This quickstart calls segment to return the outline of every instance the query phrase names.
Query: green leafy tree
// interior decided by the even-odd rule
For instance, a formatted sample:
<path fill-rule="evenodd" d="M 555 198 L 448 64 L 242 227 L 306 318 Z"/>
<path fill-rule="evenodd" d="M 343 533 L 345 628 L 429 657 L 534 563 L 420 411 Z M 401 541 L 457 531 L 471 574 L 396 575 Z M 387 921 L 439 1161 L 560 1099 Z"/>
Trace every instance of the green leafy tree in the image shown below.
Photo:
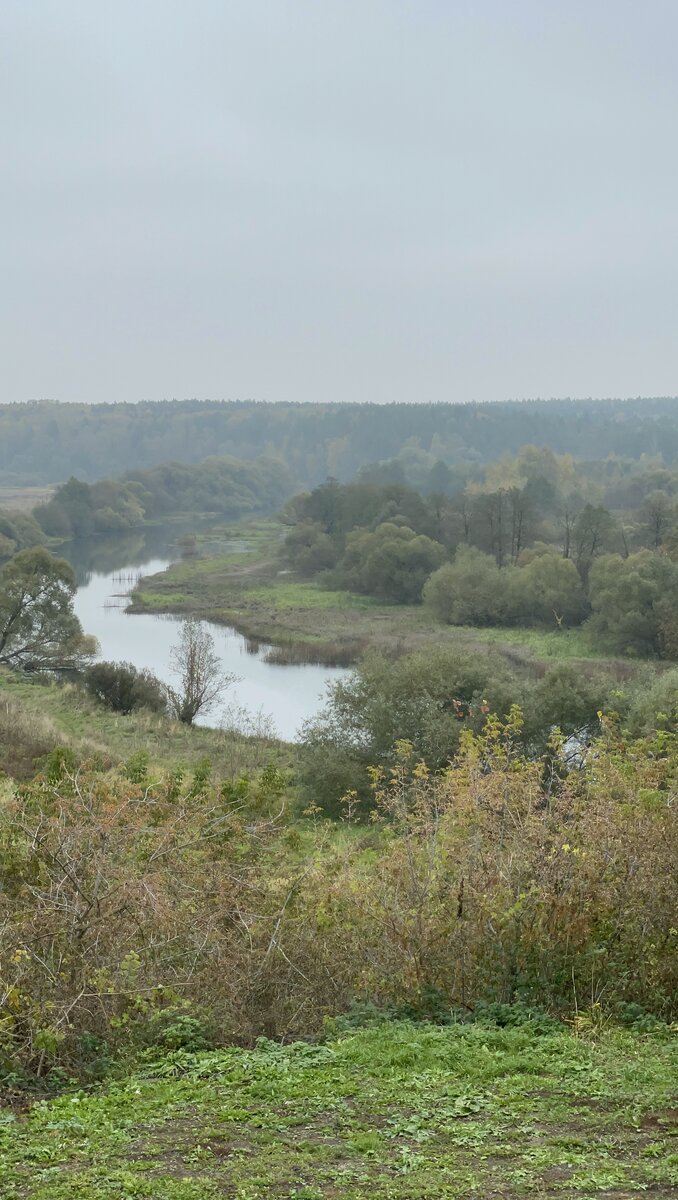
<path fill-rule="evenodd" d="M 310 521 L 302 521 L 293 527 L 285 539 L 284 546 L 285 555 L 291 566 L 302 574 L 311 576 L 323 570 L 330 569 L 336 565 L 338 554 L 336 542 L 325 532 L 320 524 Z"/>
<path fill-rule="evenodd" d="M 448 647 L 425 650 L 393 661 L 378 653 L 369 653 L 352 674 L 330 686 L 325 711 L 305 725 L 301 745 L 300 780 L 305 800 L 328 811 L 336 811 L 339 798 L 351 788 L 364 798 L 370 794 L 368 766 L 390 766 L 394 761 L 396 743 L 404 739 L 412 744 L 414 754 L 435 770 L 445 765 L 457 749 L 463 729 L 481 729 L 489 712 L 507 714 L 512 704 L 523 702 L 527 710 L 530 704 L 526 688 L 512 676 L 499 654 L 463 652 Z"/>
<path fill-rule="evenodd" d="M 7 559 L 20 550 L 34 547 L 44 542 L 44 533 L 32 515 L 19 512 L 9 512 L 0 510 L 0 560 Z"/>
<path fill-rule="evenodd" d="M 583 579 L 587 578 L 593 560 L 612 548 L 612 541 L 615 530 L 615 523 L 609 511 L 601 505 L 586 504 L 575 520 L 572 532 L 572 538 L 576 565 Z"/>
<path fill-rule="evenodd" d="M 673 597 L 678 586 L 678 566 L 666 557 L 644 550 L 631 555 L 625 559 L 618 555 L 604 555 L 592 565 L 589 580 L 589 591 L 592 615 L 587 624 L 592 634 L 611 650 L 625 654 L 648 656 L 661 654 L 670 634 L 670 615 L 674 608 Z M 664 621 L 662 630 L 661 613 Z"/>
<path fill-rule="evenodd" d="M 675 511 L 672 498 L 663 491 L 655 489 L 646 496 L 641 506 L 640 513 L 643 534 L 651 548 L 658 549 L 662 544 L 675 518 Z"/>
<path fill-rule="evenodd" d="M 587 608 L 586 598 L 579 573 L 571 560 L 563 558 L 555 549 L 536 556 L 528 563 L 510 573 L 510 606 L 512 618 L 522 624 L 537 624 L 560 627 L 578 624 L 586 614 Z"/>
<path fill-rule="evenodd" d="M 431 575 L 424 588 L 424 602 L 440 620 L 450 624 L 494 625 L 504 623 L 508 611 L 509 595 L 510 568 L 500 569 L 493 557 L 473 547 L 460 546 L 452 563 L 446 563 Z"/>
<path fill-rule="evenodd" d="M 420 602 L 424 583 L 446 558 L 446 550 L 442 545 L 423 535 L 419 535 L 407 526 L 387 522 L 380 525 L 374 532 L 358 531 L 349 534 L 345 552 L 339 568 L 341 577 L 345 584 L 354 590 L 399 603 L 412 604 Z"/>
<path fill-rule="evenodd" d="M 0 664 L 27 671 L 79 669 L 96 651 L 95 639 L 84 636 L 80 623 L 73 610 L 73 599 L 76 589 L 74 573 L 67 562 L 53 556 L 42 547 L 18 552 L 0 571 Z"/>

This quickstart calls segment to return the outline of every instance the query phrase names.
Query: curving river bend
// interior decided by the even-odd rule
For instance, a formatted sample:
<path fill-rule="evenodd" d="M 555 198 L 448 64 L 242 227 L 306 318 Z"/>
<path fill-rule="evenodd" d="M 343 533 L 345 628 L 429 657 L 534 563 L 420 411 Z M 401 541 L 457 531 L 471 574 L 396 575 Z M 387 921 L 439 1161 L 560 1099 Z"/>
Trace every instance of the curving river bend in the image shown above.
<path fill-rule="evenodd" d="M 74 607 L 86 633 L 97 636 L 101 659 L 131 661 L 136 667 L 149 669 L 166 682 L 171 679 L 170 652 L 178 637 L 181 617 L 126 613 L 127 595 L 141 575 L 150 575 L 162 570 L 179 556 L 174 544 L 182 529 L 175 526 L 63 544 L 58 552 L 74 565 L 78 586 Z M 234 723 L 247 730 L 266 723 L 268 733 L 290 741 L 296 740 L 303 722 L 316 714 L 323 705 L 327 681 L 347 675 L 346 669 L 307 665 L 270 665 L 263 660 L 269 647 L 263 644 L 253 653 L 245 638 L 232 628 L 211 624 L 209 628 L 225 671 L 235 674 L 239 678 L 225 694 L 222 706 L 197 720 L 197 724 L 214 725 Z"/>

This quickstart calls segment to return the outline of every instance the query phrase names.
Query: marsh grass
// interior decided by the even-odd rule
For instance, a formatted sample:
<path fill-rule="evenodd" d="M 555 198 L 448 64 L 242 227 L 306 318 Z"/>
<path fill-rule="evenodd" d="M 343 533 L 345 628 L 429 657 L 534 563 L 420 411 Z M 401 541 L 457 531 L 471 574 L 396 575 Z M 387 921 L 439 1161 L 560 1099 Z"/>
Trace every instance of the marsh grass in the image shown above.
<path fill-rule="evenodd" d="M 303 665 L 316 664 L 327 667 L 349 667 L 362 657 L 368 645 L 366 639 L 358 640 L 354 639 L 344 640 L 338 639 L 334 641 L 310 641 L 286 643 L 271 646 L 265 655 L 264 661 L 270 665 Z"/>

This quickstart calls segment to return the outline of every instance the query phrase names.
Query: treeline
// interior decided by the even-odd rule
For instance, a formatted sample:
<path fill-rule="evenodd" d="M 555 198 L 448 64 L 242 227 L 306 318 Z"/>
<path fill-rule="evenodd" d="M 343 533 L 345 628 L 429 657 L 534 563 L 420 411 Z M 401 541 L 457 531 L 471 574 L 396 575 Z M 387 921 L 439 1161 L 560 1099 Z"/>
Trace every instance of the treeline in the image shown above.
<path fill-rule="evenodd" d="M 290 493 L 291 481 L 286 468 L 276 459 L 261 459 L 251 462 L 212 457 L 196 465 L 168 463 L 146 470 L 128 472 L 122 480 L 105 479 L 93 485 L 73 478 L 58 489 L 50 502 L 34 509 L 34 517 L 40 529 L 49 537 L 66 539 L 104 532 L 118 532 L 138 527 L 148 520 L 159 519 L 177 513 L 213 513 L 229 519 L 275 510 Z"/>
<path fill-rule="evenodd" d="M 410 604 L 424 601 L 438 618 L 449 623 L 482 626 L 518 625 L 560 629 L 585 623 L 599 646 L 616 653 L 673 658 L 678 657 L 678 470 L 614 458 L 593 466 L 528 445 L 516 456 L 506 456 L 476 473 L 468 483 L 447 481 L 449 490 L 422 495 L 402 482 L 383 482 L 381 468 L 363 470 L 358 482 L 344 486 L 333 479 L 288 503 L 283 518 L 291 525 L 283 550 L 290 565 L 301 574 L 321 578 L 327 585 L 369 594 L 388 602 Z"/>
<path fill-rule="evenodd" d="M 10 558 L 19 551 L 39 545 L 45 541 L 45 533 L 32 514 L 21 512 L 4 510 L 0 510 L 0 562 Z"/>
<path fill-rule="evenodd" d="M 612 454 L 620 457 L 661 456 L 669 463 L 678 460 L 678 398 L 635 400 L 542 400 L 488 404 L 279 404 L 238 401 L 218 402 L 193 400 L 134 404 L 95 405 L 43 403 L 0 405 L 0 483 L 60 482 L 72 476 L 91 482 L 133 468 L 145 468 L 173 460 L 196 462 L 210 455 L 249 459 L 272 455 L 286 464 L 298 486 L 313 486 L 331 474 L 346 482 L 365 464 L 378 462 L 416 486 L 439 463 L 452 469 L 487 462 L 532 441 L 583 460 L 601 460 Z"/>

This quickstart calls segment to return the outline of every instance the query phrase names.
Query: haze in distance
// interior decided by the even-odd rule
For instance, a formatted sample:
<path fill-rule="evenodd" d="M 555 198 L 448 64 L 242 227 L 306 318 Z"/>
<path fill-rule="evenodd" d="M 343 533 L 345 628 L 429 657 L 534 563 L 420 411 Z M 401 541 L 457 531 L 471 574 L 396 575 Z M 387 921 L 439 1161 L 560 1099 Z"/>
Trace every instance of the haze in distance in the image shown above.
<path fill-rule="evenodd" d="M 78 0 L 49 5 L 6 0 L 0 13 L 2 291 L 0 297 L 1 402 L 46 397 L 77 401 L 239 396 L 273 400 L 490 400 L 539 395 L 663 395 L 678 392 L 675 329 L 678 229 L 676 154 L 678 8 L 669 0 L 573 0 L 565 5 L 534 1 L 274 0 L 153 0 L 100 5 Z"/>

